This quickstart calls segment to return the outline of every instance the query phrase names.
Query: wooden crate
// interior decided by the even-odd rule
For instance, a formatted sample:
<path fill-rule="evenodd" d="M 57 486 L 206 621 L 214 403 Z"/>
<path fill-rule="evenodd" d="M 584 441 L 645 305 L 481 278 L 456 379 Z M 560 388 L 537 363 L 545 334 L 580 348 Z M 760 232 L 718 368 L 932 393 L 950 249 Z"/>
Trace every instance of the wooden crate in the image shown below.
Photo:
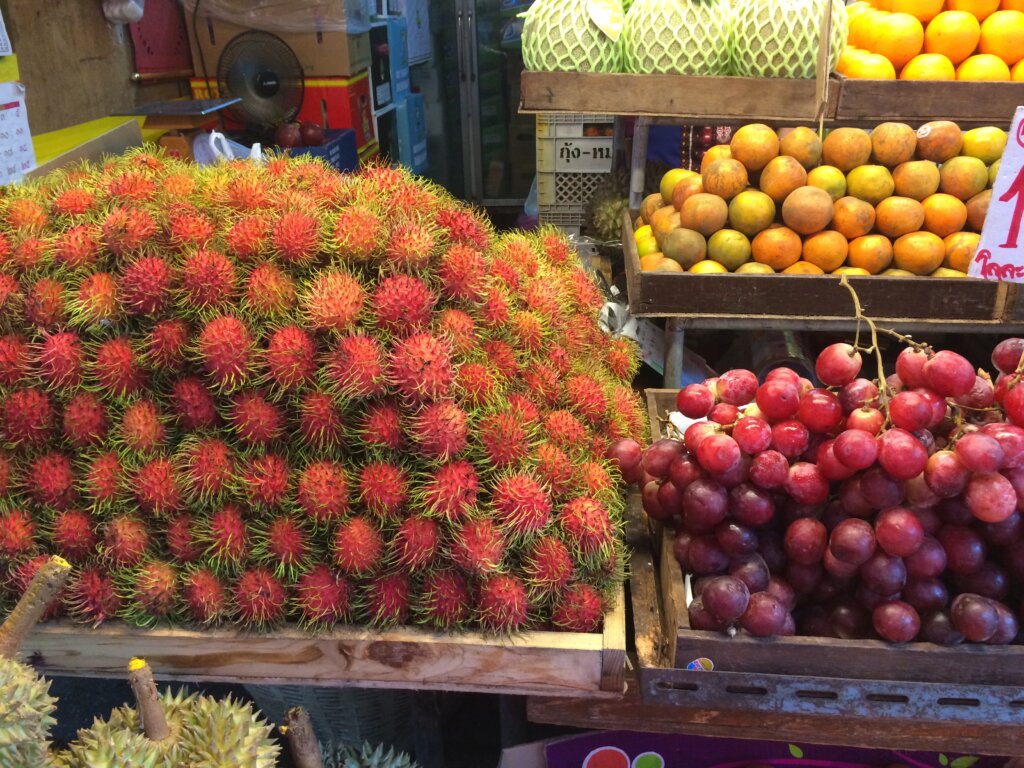
<path fill-rule="evenodd" d="M 1008 129 L 1018 105 L 1024 103 L 1024 82 L 943 82 L 870 80 L 848 79 L 839 76 L 835 115 L 836 122 L 875 125 L 881 122 L 893 120 L 911 123 L 916 128 L 918 124 L 935 120 L 951 120 L 963 125 L 995 125 Z"/>
<path fill-rule="evenodd" d="M 444 634 L 409 627 L 380 631 L 351 627 L 315 636 L 291 627 L 263 635 L 232 630 L 139 629 L 113 623 L 90 629 L 61 620 L 40 625 L 23 644 L 22 653 L 42 674 L 123 678 L 126 662 L 135 655 L 146 658 L 158 679 L 216 682 L 430 689 L 558 696 L 622 696 L 625 658 L 625 620 L 624 591 L 620 588 L 615 604 L 604 619 L 603 633 L 528 632 L 505 638 L 478 633 Z"/>
<path fill-rule="evenodd" d="M 628 214 L 624 218 L 623 242 L 630 310 L 637 317 L 676 317 L 689 327 L 798 329 L 803 330 L 851 328 L 855 325 L 852 298 L 837 276 L 825 275 L 690 274 L 642 272 Z M 847 278 L 859 297 L 864 313 L 880 324 L 902 331 L 931 330 L 1007 332 L 1024 327 L 1024 307 L 1016 308 L 1016 285 L 975 279 L 895 278 L 873 276 Z"/>

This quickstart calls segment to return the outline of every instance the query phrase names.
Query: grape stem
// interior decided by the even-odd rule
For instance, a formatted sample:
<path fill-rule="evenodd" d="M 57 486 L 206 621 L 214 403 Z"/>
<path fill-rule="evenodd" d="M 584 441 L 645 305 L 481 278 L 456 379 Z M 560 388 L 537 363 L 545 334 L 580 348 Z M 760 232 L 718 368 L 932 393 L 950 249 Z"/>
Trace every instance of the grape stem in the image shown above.
<path fill-rule="evenodd" d="M 847 275 L 843 274 L 840 280 L 840 285 L 844 286 L 850 292 L 854 306 L 857 323 L 857 333 L 854 346 L 858 349 L 860 325 L 861 321 L 867 323 L 871 336 L 871 347 L 863 350 L 865 354 L 875 353 L 877 363 L 880 404 L 884 409 L 891 397 L 891 391 L 887 383 L 881 351 L 878 341 L 878 329 L 874 321 L 863 313 L 861 304 L 855 290 L 848 280 Z"/>

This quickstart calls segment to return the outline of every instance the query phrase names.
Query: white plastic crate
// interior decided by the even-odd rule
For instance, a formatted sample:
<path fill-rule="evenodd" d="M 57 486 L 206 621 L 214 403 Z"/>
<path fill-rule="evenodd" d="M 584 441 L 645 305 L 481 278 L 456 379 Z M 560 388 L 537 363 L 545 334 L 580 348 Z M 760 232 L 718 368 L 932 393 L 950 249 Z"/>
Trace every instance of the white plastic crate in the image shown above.
<path fill-rule="evenodd" d="M 536 146 L 537 170 L 539 174 L 556 173 L 577 173 L 602 174 L 612 171 L 614 140 L 614 117 L 557 113 L 552 115 L 538 115 L 536 119 Z"/>

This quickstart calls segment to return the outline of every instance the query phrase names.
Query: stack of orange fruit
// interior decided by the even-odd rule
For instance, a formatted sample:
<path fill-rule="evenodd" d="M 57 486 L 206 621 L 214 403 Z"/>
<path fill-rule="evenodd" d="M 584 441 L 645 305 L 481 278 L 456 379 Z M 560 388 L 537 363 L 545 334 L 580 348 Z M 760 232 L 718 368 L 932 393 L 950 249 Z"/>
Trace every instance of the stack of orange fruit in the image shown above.
<path fill-rule="evenodd" d="M 1024 0 L 858 0 L 848 6 L 849 28 L 848 46 L 838 62 L 837 72 L 851 78 L 923 80 L 1024 81 Z"/>
<path fill-rule="evenodd" d="M 683 169 L 670 170 L 661 180 L 661 190 L 645 199 L 633 231 L 641 267 L 644 271 L 821 274 L 964 277 L 976 250 L 1007 136 L 1001 128 L 983 127 L 964 132 L 952 121 L 933 121 L 915 130 L 905 123 L 884 123 L 869 132 L 858 128 L 837 128 L 822 138 L 808 127 L 776 131 L 764 124 L 749 124 L 736 131 L 730 144 L 712 147 L 704 156 L 700 173 Z"/>

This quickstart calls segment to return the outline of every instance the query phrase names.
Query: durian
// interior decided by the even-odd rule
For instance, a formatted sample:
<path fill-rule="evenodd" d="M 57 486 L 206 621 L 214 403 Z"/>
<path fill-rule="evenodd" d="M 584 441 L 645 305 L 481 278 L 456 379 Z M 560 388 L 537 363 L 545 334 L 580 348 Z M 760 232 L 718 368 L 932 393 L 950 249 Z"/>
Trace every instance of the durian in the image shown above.
<path fill-rule="evenodd" d="M 48 752 L 49 730 L 55 723 L 54 714 L 56 699 L 49 695 L 50 682 L 37 676 L 32 669 L 13 660 L 0 658 L 0 766 L 7 768 L 38 768 L 52 764 L 49 760 Z"/>
<path fill-rule="evenodd" d="M 375 748 L 366 742 L 361 749 L 346 745 L 328 745 L 323 748 L 323 760 L 324 768 L 417 768 L 417 764 L 405 752 L 396 752 L 392 747 L 385 751 L 383 745 L 379 745 Z"/>
<path fill-rule="evenodd" d="M 90 728 L 79 730 L 76 741 L 70 745 L 69 749 L 58 756 L 56 764 L 62 768 L 158 768 L 167 764 L 161 751 L 155 748 L 152 742 L 141 733 L 114 726 L 98 717 Z"/>
<path fill-rule="evenodd" d="M 590 232 L 596 239 L 607 242 L 620 241 L 622 232 L 622 216 L 628 209 L 628 178 L 625 172 L 620 170 L 607 175 L 596 187 L 588 204 L 588 218 Z"/>

